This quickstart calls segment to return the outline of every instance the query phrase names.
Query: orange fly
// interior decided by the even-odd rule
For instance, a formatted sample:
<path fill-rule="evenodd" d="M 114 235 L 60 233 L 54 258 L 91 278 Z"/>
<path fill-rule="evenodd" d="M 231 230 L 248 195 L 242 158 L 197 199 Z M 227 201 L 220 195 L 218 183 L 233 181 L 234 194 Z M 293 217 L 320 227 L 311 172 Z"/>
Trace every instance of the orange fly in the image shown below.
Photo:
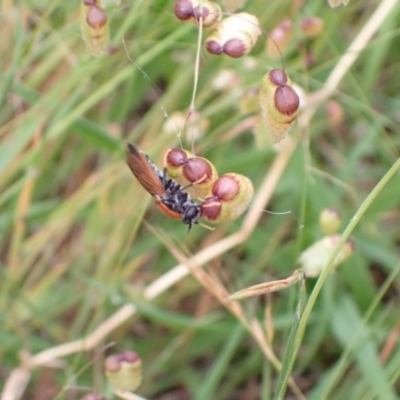
<path fill-rule="evenodd" d="M 162 172 L 154 165 L 146 155 L 138 151 L 133 145 L 127 144 L 127 162 L 132 172 L 146 191 L 150 193 L 155 199 L 156 204 L 163 213 L 172 218 L 177 219 L 181 219 L 183 223 L 188 224 L 190 229 L 193 224 L 197 224 L 201 216 L 200 210 L 200 206 L 192 201 L 188 193 L 184 191 L 185 188 L 180 185 L 174 180 L 166 178 L 166 169 Z"/>

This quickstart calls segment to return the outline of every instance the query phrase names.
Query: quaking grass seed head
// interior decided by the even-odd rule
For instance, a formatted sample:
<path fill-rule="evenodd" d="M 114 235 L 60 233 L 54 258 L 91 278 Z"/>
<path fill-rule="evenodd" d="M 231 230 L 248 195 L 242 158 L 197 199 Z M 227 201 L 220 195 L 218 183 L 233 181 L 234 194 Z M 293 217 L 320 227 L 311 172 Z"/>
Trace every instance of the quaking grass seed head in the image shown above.
<path fill-rule="evenodd" d="M 192 197 L 201 198 L 207 197 L 211 192 L 211 188 L 218 175 L 215 167 L 211 162 L 204 158 L 195 156 L 188 151 L 180 149 L 170 149 L 165 153 L 164 160 L 164 165 L 167 170 L 167 175 L 176 180 L 180 185 L 185 186 L 192 184 L 194 185 L 185 189 Z"/>
<path fill-rule="evenodd" d="M 300 254 L 298 261 L 305 273 L 309 277 L 317 277 L 324 269 L 341 237 L 340 233 L 333 235 L 327 236 L 311 245 Z M 333 263 L 332 270 L 349 258 L 355 252 L 355 245 L 354 240 L 350 238 L 343 245 Z"/>
<path fill-rule="evenodd" d="M 292 82 L 284 71 L 279 69 L 273 69 L 263 77 L 260 92 L 260 104 L 263 120 L 268 133 L 271 134 L 275 141 L 278 142 L 284 138 L 287 132 L 296 120 L 299 112 L 300 99 L 296 92 L 292 86 Z"/>
<path fill-rule="evenodd" d="M 256 44 L 258 37 L 261 33 L 258 20 L 256 16 L 246 13 L 238 13 L 227 18 L 221 21 L 214 30 L 207 38 L 205 44 L 206 49 L 212 54 L 217 55 L 223 53 L 234 58 L 238 58 L 250 52 Z"/>
<path fill-rule="evenodd" d="M 140 386 L 142 379 L 142 362 L 138 354 L 133 351 L 125 351 L 125 352 L 108 356 L 104 363 L 106 377 L 113 388 L 118 390 L 127 391 L 134 391 Z"/>
<path fill-rule="evenodd" d="M 109 41 L 109 24 L 106 12 L 93 0 L 83 0 L 81 4 L 81 29 L 84 40 L 89 51 L 95 56 L 99 56 L 107 52 Z"/>
<path fill-rule="evenodd" d="M 201 216 L 208 221 L 215 223 L 236 219 L 238 217 L 247 209 L 254 192 L 252 183 L 248 178 L 242 175 L 234 173 L 229 173 L 222 176 L 216 180 L 212 188 L 212 196 L 205 199 L 201 205 Z"/>
<path fill-rule="evenodd" d="M 87 12 L 86 17 L 86 21 L 89 26 L 94 30 L 98 30 L 98 31 L 104 28 L 108 21 L 107 16 L 104 10 L 98 6 L 96 5 L 90 5 Z"/>
<path fill-rule="evenodd" d="M 193 6 L 190 0 L 179 0 L 175 3 L 174 8 L 174 12 L 177 18 L 183 21 L 185 21 L 193 17 Z"/>
<path fill-rule="evenodd" d="M 177 18 L 183 21 L 190 21 L 198 25 L 201 17 L 202 19 L 203 28 L 208 29 L 212 29 L 221 21 L 222 17 L 222 12 L 219 6 L 215 3 L 211 1 L 205 0 L 201 2 L 201 4 L 199 0 L 177 0 L 174 6 L 174 12 Z"/>

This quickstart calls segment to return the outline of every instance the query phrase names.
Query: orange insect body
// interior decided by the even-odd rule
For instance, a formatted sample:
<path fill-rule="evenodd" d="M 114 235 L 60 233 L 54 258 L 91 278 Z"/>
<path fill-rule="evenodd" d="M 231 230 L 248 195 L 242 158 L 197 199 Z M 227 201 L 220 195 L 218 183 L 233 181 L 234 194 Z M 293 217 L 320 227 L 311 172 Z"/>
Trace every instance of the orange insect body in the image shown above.
<path fill-rule="evenodd" d="M 132 172 L 146 191 L 147 191 L 155 198 L 155 202 L 158 207 L 163 213 L 171 218 L 177 219 L 181 219 L 183 223 L 188 224 L 190 230 L 191 224 L 197 224 L 201 216 L 200 210 L 200 206 L 192 201 L 190 197 L 175 180 L 166 178 L 166 171 L 161 172 L 149 159 L 149 158 L 139 151 L 133 145 L 127 144 L 127 162 Z"/>

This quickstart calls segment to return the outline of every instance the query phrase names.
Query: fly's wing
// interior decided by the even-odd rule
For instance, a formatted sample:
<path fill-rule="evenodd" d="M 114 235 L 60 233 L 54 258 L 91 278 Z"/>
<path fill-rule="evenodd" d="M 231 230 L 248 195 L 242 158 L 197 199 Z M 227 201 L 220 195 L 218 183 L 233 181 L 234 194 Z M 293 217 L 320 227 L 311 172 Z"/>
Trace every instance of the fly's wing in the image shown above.
<path fill-rule="evenodd" d="M 127 146 L 127 162 L 132 172 L 146 191 L 148 191 L 152 196 L 165 194 L 165 190 L 161 181 L 157 175 L 153 168 L 149 163 L 144 154 L 139 151 L 132 145 L 128 143 Z"/>

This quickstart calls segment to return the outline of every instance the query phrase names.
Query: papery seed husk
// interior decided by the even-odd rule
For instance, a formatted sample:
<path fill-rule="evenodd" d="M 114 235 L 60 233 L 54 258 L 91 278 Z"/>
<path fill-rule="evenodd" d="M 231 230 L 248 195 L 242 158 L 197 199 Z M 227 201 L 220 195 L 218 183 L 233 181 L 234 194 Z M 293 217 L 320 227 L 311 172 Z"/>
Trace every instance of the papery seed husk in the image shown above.
<path fill-rule="evenodd" d="M 215 166 L 208 160 L 202 157 L 194 156 L 190 151 L 179 149 L 170 149 L 165 153 L 164 160 L 164 165 L 167 170 L 167 175 L 171 178 L 175 179 L 180 185 L 185 186 L 197 182 L 199 182 L 185 189 L 190 195 L 193 198 L 203 199 L 211 195 L 211 190 L 214 182 L 218 177 L 218 176 Z"/>
<path fill-rule="evenodd" d="M 202 18 L 202 24 L 204 29 L 212 29 L 216 27 L 222 19 L 222 13 L 221 9 L 217 3 L 207 0 L 179 0 L 175 3 L 174 10 L 175 14 L 180 20 L 189 21 L 198 26 L 201 16 Z"/>
<path fill-rule="evenodd" d="M 210 211 L 204 212 L 204 218 L 211 222 L 217 223 L 236 219 L 246 210 L 253 196 L 254 192 L 253 186 L 250 180 L 246 177 L 242 175 L 233 173 L 228 173 L 219 178 L 214 185 L 213 190 L 213 196 L 205 201 L 202 206 L 202 210 L 207 204 L 210 206 Z"/>
<path fill-rule="evenodd" d="M 193 13 L 194 18 L 196 21 L 196 25 L 199 21 L 202 15 L 202 21 L 204 29 L 213 29 L 219 24 L 222 19 L 222 12 L 220 8 L 216 3 L 209 1 L 203 1 L 201 7 L 200 4 L 194 8 Z M 202 12 L 199 10 L 202 9 Z"/>
<path fill-rule="evenodd" d="M 87 47 L 93 56 L 99 56 L 107 52 L 109 41 L 109 23 L 105 11 L 97 5 L 87 5 L 82 1 L 80 10 L 81 18 L 81 27 L 82 35 Z"/>
<path fill-rule="evenodd" d="M 260 105 L 262 117 L 268 134 L 272 135 L 276 143 L 284 138 L 288 130 L 294 123 L 297 118 L 299 111 L 299 99 L 297 93 L 293 90 L 291 81 L 287 75 L 282 70 L 273 70 L 263 77 L 260 92 Z M 282 83 L 286 80 L 285 84 Z"/>
<path fill-rule="evenodd" d="M 109 382 L 114 389 L 125 391 L 134 391 L 140 386 L 142 379 L 142 361 L 138 356 L 133 359 L 125 357 L 123 352 L 121 355 L 116 355 L 108 357 L 105 362 L 105 374 Z"/>
<path fill-rule="evenodd" d="M 238 52 L 236 44 L 232 50 L 228 44 L 228 51 L 235 55 L 232 57 L 239 57 L 239 53 L 242 55 L 249 53 L 256 43 L 258 37 L 261 33 L 258 20 L 255 16 L 247 13 L 238 13 L 227 18 L 221 21 L 213 32 L 209 36 L 206 40 L 206 48 L 213 54 L 219 54 L 223 51 L 226 44 L 233 39 L 238 40 L 243 42 L 243 49 L 241 48 Z M 220 52 L 219 45 L 222 49 Z M 229 54 L 225 51 L 228 56 Z"/>
<path fill-rule="evenodd" d="M 317 277 L 323 270 L 330 258 L 335 248 L 341 237 L 341 235 L 335 235 L 327 236 L 316 242 L 301 253 L 298 261 L 305 273 L 309 277 Z M 338 266 L 350 257 L 354 253 L 355 249 L 354 241 L 350 238 L 343 245 L 333 263 L 332 270 Z"/>
<path fill-rule="evenodd" d="M 226 220 L 232 220 L 237 218 L 246 211 L 253 196 L 254 192 L 252 183 L 249 178 L 239 174 L 224 174 L 235 178 L 239 182 L 241 187 L 238 195 L 234 199 L 229 202 L 225 201 L 222 202 L 222 213 L 226 213 Z"/>

